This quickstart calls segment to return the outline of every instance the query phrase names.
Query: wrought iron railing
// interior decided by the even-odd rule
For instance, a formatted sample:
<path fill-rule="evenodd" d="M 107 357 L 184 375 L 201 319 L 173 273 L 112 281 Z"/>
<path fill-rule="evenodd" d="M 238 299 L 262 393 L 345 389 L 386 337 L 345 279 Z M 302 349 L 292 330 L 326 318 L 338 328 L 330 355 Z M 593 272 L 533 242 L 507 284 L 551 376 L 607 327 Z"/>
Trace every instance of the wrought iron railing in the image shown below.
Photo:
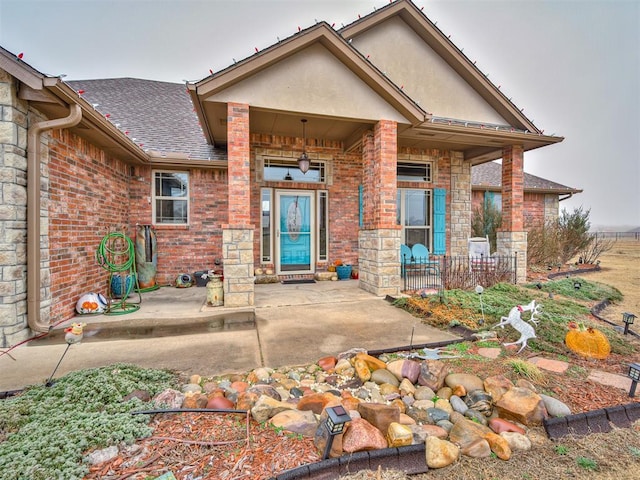
<path fill-rule="evenodd" d="M 509 256 L 493 255 L 489 257 L 445 256 L 431 256 L 427 258 L 401 258 L 401 273 L 403 281 L 403 291 L 409 293 L 423 293 L 442 294 L 444 290 L 457 289 L 471 289 L 478 285 L 489 287 L 499 282 L 516 283 L 517 255 Z"/>

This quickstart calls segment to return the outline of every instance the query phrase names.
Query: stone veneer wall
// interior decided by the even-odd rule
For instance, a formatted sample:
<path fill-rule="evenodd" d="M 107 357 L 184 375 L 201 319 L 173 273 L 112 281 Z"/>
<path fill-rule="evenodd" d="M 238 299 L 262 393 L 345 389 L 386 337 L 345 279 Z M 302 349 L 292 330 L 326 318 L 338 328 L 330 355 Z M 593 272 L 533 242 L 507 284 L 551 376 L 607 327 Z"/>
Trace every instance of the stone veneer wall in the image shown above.
<path fill-rule="evenodd" d="M 515 232 L 497 231 L 497 253 L 501 256 L 511 256 L 517 253 L 516 283 L 520 284 L 526 282 L 527 272 L 527 232 Z"/>
<path fill-rule="evenodd" d="M 448 227 L 450 240 L 449 255 L 468 255 L 468 239 L 471 235 L 471 163 L 464 161 L 464 156 L 462 152 L 451 152 L 451 186 L 449 191 L 447 192 L 450 197 L 450 203 L 449 208 L 451 213 L 448 219 Z"/>
<path fill-rule="evenodd" d="M 549 222 L 556 221 L 559 216 L 559 199 L 558 195 L 554 194 L 544 194 L 544 221 Z"/>
<path fill-rule="evenodd" d="M 399 256 L 401 240 L 401 229 L 375 229 L 373 230 L 360 230 L 359 235 L 359 288 L 379 296 L 392 295 L 398 295 L 401 285 Z"/>
<path fill-rule="evenodd" d="M 26 273 L 27 267 L 26 248 L 27 226 L 26 220 L 27 194 L 27 151 L 28 104 L 17 98 L 17 92 L 15 83 L 10 75 L 0 69 L 0 347 L 7 347 L 27 338 L 29 334 L 27 327 L 27 290 Z"/>

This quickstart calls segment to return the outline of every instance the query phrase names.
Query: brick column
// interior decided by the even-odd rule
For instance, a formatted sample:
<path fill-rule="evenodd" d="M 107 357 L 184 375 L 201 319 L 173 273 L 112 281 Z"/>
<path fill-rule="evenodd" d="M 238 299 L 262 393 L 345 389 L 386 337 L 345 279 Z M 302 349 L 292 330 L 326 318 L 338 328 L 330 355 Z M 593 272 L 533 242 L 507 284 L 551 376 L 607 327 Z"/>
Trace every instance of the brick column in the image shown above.
<path fill-rule="evenodd" d="M 224 285 L 224 307 L 241 307 L 254 305 L 254 273 L 253 244 L 254 228 L 251 224 L 250 213 L 250 147 L 249 106 L 245 104 L 229 103 L 228 108 L 227 134 L 228 138 L 228 224 L 222 225 L 223 233 Z"/>
<path fill-rule="evenodd" d="M 367 132 L 363 138 L 363 228 L 359 233 L 359 276 L 360 288 L 379 296 L 399 294 L 400 288 L 400 226 L 396 225 L 397 177 L 397 122 L 382 120 L 375 125 L 374 132 Z"/>
<path fill-rule="evenodd" d="M 0 69 L 0 273 L 0 348 L 8 347 L 28 338 L 31 334 L 27 324 L 26 277 L 27 264 L 26 249 L 27 232 L 26 223 L 27 199 L 26 189 L 27 177 L 27 149 L 28 105 L 17 98 L 16 83 L 11 75 Z M 42 247 L 42 286 L 47 289 L 49 275 L 46 246 L 48 242 L 43 230 L 43 236 L 40 240 Z M 49 318 L 49 303 L 41 307 L 41 318 Z"/>
<path fill-rule="evenodd" d="M 504 147 L 502 162 L 502 226 L 497 235 L 497 249 L 499 255 L 513 255 L 517 253 L 518 262 L 516 274 L 516 283 L 522 283 L 526 281 L 527 263 L 527 235 L 524 229 L 524 195 L 523 186 L 524 182 L 523 157 L 523 147 L 518 145 Z"/>

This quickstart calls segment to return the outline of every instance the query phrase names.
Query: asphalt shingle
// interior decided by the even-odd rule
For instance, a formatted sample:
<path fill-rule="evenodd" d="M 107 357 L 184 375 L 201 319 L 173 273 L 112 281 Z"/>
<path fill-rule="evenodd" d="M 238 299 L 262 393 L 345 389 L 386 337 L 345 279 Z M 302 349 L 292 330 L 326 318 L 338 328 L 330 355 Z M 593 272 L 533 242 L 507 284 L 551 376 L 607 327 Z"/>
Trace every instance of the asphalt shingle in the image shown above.
<path fill-rule="evenodd" d="M 212 147 L 207 143 L 184 85 L 172 83 L 132 78 L 116 78 L 112 79 L 80 80 L 67 82 L 75 91 L 84 90 L 83 97 L 91 103 L 99 105 L 95 109 L 105 115 L 109 114 L 109 119 L 123 131 L 128 131 L 131 138 L 136 138 L 136 143 L 143 144 L 143 148 L 166 153 L 171 152 L 183 153 L 194 159 L 226 160 L 226 151 Z"/>
<path fill-rule="evenodd" d="M 490 162 L 478 165 L 472 167 L 472 187 L 478 187 L 498 188 L 501 186 L 502 174 L 502 166 L 495 162 Z M 568 193 L 579 193 L 581 190 L 566 186 L 525 172 L 524 175 L 524 190 L 529 191 L 535 190 L 546 191 L 554 191 L 559 194 Z"/>

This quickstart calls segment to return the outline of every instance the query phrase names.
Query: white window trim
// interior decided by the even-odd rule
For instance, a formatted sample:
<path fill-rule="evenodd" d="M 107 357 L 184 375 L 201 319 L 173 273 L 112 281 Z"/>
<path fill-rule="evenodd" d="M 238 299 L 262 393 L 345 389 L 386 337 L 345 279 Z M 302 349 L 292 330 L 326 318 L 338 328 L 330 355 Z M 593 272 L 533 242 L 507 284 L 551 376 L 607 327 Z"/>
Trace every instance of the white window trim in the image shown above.
<path fill-rule="evenodd" d="M 191 218 L 190 209 L 190 187 L 191 177 L 188 171 L 160 170 L 152 170 L 152 190 L 151 194 L 152 214 L 152 224 L 162 226 L 189 226 Z M 185 174 L 187 177 L 187 186 L 186 195 L 184 199 L 180 197 L 168 197 L 156 195 L 156 173 Z M 160 199 L 175 200 L 177 199 L 186 201 L 187 215 L 187 219 L 186 223 L 166 223 L 157 221 L 156 212 L 156 200 Z"/>

